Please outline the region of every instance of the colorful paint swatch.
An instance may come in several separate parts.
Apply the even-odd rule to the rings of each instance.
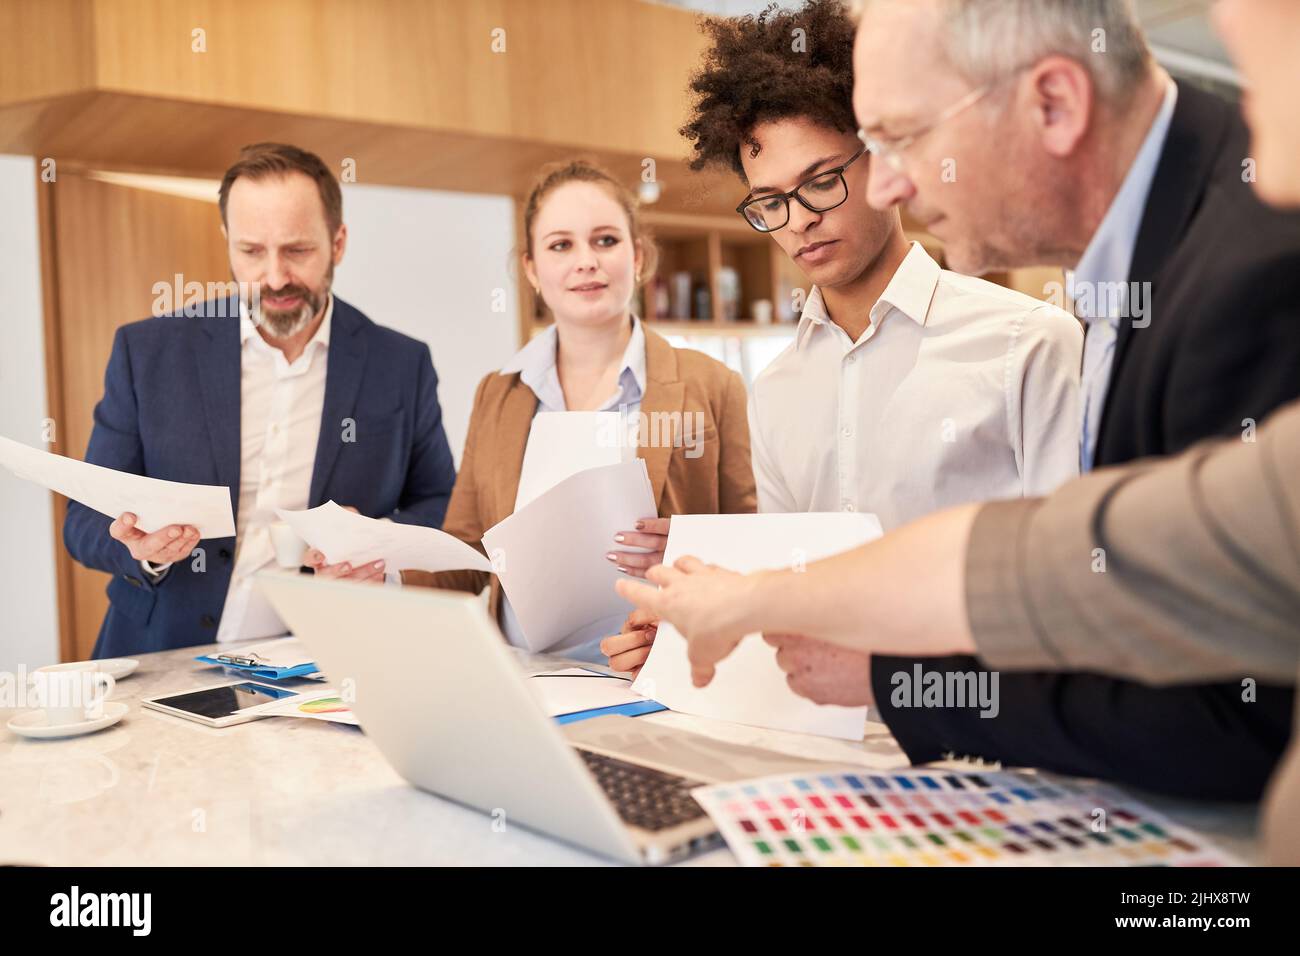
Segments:
[[[968,774],[910,771],[870,774],[849,771],[816,777],[793,775],[698,788],[692,791],[744,866],[1132,866],[1137,865],[1192,866],[1240,865],[1240,861],[1111,787],[1023,773],[995,772]]]

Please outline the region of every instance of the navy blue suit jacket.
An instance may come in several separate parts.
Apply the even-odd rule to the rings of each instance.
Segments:
[[[437,379],[427,345],[370,321],[364,314],[335,296],[321,427],[310,488],[310,507],[332,500],[357,508],[362,514],[433,527],[441,526],[456,476],[436,393]],[[117,330],[85,460],[117,470],[180,482],[226,486],[237,510],[241,462],[241,351],[237,299],[204,302],[200,315],[168,315],[128,324]],[[125,546],[108,535],[109,518],[70,500],[63,528],[65,546],[85,566],[112,574],[107,590],[110,603],[93,653],[97,659],[213,642],[232,573],[236,538],[201,540],[205,561],[178,560],[161,580],[153,584]]]

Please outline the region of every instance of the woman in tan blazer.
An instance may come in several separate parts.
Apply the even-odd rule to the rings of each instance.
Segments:
[[[634,197],[604,170],[577,160],[548,170],[535,186],[525,208],[524,273],[555,316],[555,324],[535,338],[500,371],[487,374],[477,389],[461,466],[442,529],[481,551],[482,533],[513,512],[532,421],[539,411],[625,410],[642,423],[637,438],[639,457],[644,458],[661,520],[677,513],[753,513],[757,506],[750,454],[745,387],[738,374],[701,352],[676,348],[640,323],[629,308],[635,288],[652,269],[653,246],[639,223]],[[406,571],[402,583],[477,593],[489,586],[489,610],[513,644],[519,631],[496,575],[471,571],[436,572]],[[595,641],[564,652],[597,659]],[[607,557],[625,568],[637,560],[613,551]],[[666,532],[667,521],[646,521],[646,531]],[[630,529],[623,543],[636,546],[638,538]]]

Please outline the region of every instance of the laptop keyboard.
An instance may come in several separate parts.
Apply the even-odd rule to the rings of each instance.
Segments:
[[[657,831],[705,816],[704,811],[688,791],[702,783],[580,748],[576,748],[598,783],[610,799],[625,823],[650,831]]]

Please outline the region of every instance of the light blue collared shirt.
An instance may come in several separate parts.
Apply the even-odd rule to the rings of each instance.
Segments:
[[[539,401],[538,412],[568,411],[558,374],[557,361],[558,333],[554,324],[535,336],[501,368],[500,375],[519,373],[521,380],[533,390]],[[597,410],[603,411],[616,410],[625,407],[629,413],[639,412],[645,389],[646,374],[645,337],[640,320],[633,315],[631,336],[624,353],[617,391]]]
[[[552,325],[536,336],[501,368],[500,375],[519,373],[521,381],[532,389],[538,398],[537,414],[545,412],[563,412],[568,410],[558,375],[557,362],[558,333]],[[646,376],[645,336],[639,318],[632,316],[632,336],[625,350],[617,388],[597,411],[621,411],[630,416],[639,413],[645,390]],[[521,647],[526,647],[520,625],[507,596],[502,593],[502,630],[510,644]],[[605,656],[599,651],[599,638],[592,641],[558,651],[565,656],[585,661],[605,663]]]
[[[1083,355],[1080,403],[1080,472],[1085,473],[1092,469],[1099,426],[1109,384],[1120,320],[1129,302],[1128,292],[1118,299],[1104,291],[1120,282],[1127,291],[1134,249],[1159,159],[1168,133],[1177,98],[1177,85],[1170,79],[1161,106],[1127,175],[1074,271],[1067,272],[1067,287],[1077,306],[1080,301],[1092,303],[1078,316],[1087,323]]]

